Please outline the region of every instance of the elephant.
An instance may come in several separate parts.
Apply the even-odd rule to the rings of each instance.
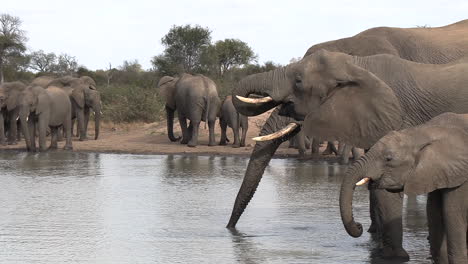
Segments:
[[[174,113],[177,109],[179,122],[182,130],[182,137],[181,144],[186,144],[190,147],[196,147],[198,143],[198,134],[200,121],[204,121],[208,123],[209,131],[209,146],[216,146],[214,129],[216,118],[220,109],[221,104],[215,83],[207,77],[200,74],[194,75],[185,73],[178,77],[163,76],[159,81],[158,86],[160,93],[166,100],[167,130],[170,141],[174,142],[180,139],[175,137],[173,131],[173,123]],[[187,118],[191,122],[187,128]]]
[[[348,169],[345,177],[348,184],[362,185],[369,182],[370,188],[384,189],[394,192],[403,192],[410,195],[428,194],[427,207],[430,246],[432,259],[436,263],[468,263],[467,251],[468,215],[468,159],[468,114],[443,113],[424,124],[398,131],[391,131],[379,140],[364,157]],[[341,190],[346,193],[343,198],[347,205],[342,208],[342,215],[346,215],[346,219],[352,218],[352,187],[348,185]]]
[[[26,86],[24,83],[18,81],[14,82],[8,82],[0,84],[0,144],[6,144],[5,131],[8,135],[8,144],[13,145],[17,144],[17,122],[19,115],[19,100],[21,93],[25,90]],[[5,126],[5,122],[7,124],[8,132]]]
[[[66,143],[64,149],[68,150],[72,150],[71,129],[71,113],[72,109],[68,94],[63,89],[56,87],[49,87],[47,90],[39,86],[29,86],[21,93],[19,108],[19,114],[22,130],[26,141],[27,151],[36,152],[36,129],[38,130],[39,136],[39,151],[47,151],[46,142],[46,133],[48,126],[51,130],[51,142],[50,149],[57,149],[57,136],[58,128],[63,126],[66,136]]]
[[[337,51],[358,56],[368,56],[376,54],[392,54],[409,60],[423,63],[442,64],[460,60],[468,55],[468,45],[466,41],[468,34],[468,19],[454,24],[438,28],[393,28],[385,27],[369,29],[353,37],[328,42],[312,46],[303,58],[304,62],[322,50]],[[268,72],[248,76],[241,80],[238,85],[233,91],[233,104],[240,113],[249,116],[258,115],[274,107],[284,104],[283,100],[292,95],[293,87],[296,87],[296,76],[290,70],[303,62],[299,62]],[[261,134],[266,135],[275,132],[280,140],[257,142],[249,161],[242,185],[239,190],[227,227],[234,228],[243,212],[253,196],[261,179],[264,170],[282,141],[289,139],[292,135],[285,132],[299,130],[299,127],[283,130],[279,124],[286,126],[291,122],[298,122],[290,117],[276,117],[273,112],[262,129]],[[383,126],[378,128],[372,123],[367,123],[369,129],[380,131],[380,135],[370,139],[362,133],[355,134],[348,130],[352,119],[344,123],[339,122],[345,118],[335,116],[336,120],[326,120],[322,118],[320,123],[313,124],[317,128],[327,122],[348,127],[340,130],[329,130],[324,139],[331,140],[339,138],[340,142],[366,149],[370,148],[378,137],[384,135],[394,124],[389,120],[382,120]],[[394,206],[391,198],[388,203],[392,204],[390,210],[397,215],[397,220],[393,221],[394,228],[390,231],[386,228],[381,228],[385,241],[383,251],[386,258],[398,257],[409,258],[402,246],[402,229],[398,230],[401,225],[401,213],[402,205]],[[316,90],[306,90],[324,100],[333,96],[338,89],[329,90],[324,94],[324,82],[329,78],[328,73],[306,68],[303,78],[318,79],[323,78],[323,81],[313,85]],[[433,116],[430,107],[412,109],[408,104],[408,117],[421,117],[417,124],[428,120]],[[248,97],[252,94],[266,97],[253,99],[249,103],[239,100],[237,96]],[[353,107],[358,110],[361,105],[347,100],[348,109]],[[394,195],[382,190],[373,192],[384,197]],[[339,79],[334,88],[347,87]],[[405,118],[404,124],[410,126],[415,118],[411,119]],[[276,99],[268,99],[267,91],[274,91],[273,95]],[[371,209],[371,215],[374,223],[375,214]],[[398,77],[394,77],[394,83],[398,83]],[[391,98],[381,98],[386,102]],[[307,136],[315,136],[311,134],[306,131]],[[377,97],[373,99],[377,101],[382,97]],[[312,100],[309,104],[318,104]],[[412,81],[406,77],[407,83]],[[276,116],[280,111],[274,111]],[[380,200],[385,204],[385,198]],[[380,71],[385,72],[384,66]],[[339,137],[334,133],[341,133]],[[397,69],[398,74],[403,72]],[[298,79],[298,84],[303,81]],[[354,137],[354,140],[346,140]],[[309,116],[310,121],[314,120]],[[366,143],[362,145],[357,143]]]
[[[95,122],[95,134],[94,139],[97,140],[100,132],[100,124],[102,104],[100,98],[100,94],[97,90],[95,81],[91,78],[87,76],[83,76],[79,78],[68,76],[67,76],[54,79],[47,84],[47,89],[52,86],[61,88],[65,90],[69,96],[72,103],[72,119],[77,119],[79,140],[83,141],[88,139],[87,134],[87,130],[91,108],[94,112]]]
[[[219,115],[219,120],[221,131],[221,137],[219,145],[226,145],[227,138],[226,133],[228,125],[233,131],[234,137],[233,148],[245,147],[245,141],[248,128],[248,120],[247,116],[241,115],[239,114],[232,103],[232,97],[228,95],[222,103],[221,108]],[[239,136],[240,129],[242,129],[242,137]]]

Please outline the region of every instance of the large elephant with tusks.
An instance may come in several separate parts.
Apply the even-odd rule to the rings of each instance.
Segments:
[[[401,58],[422,63],[443,64],[460,60],[468,55],[468,20],[438,28],[395,28],[383,27],[370,29],[351,37],[323,43],[311,47],[301,61],[269,72],[252,75],[243,79],[233,91],[233,102],[240,113],[249,116],[257,115],[281,104],[285,117],[279,116],[279,110],[274,110],[259,134],[263,135],[274,134],[263,139],[275,139],[256,143],[253,151],[227,227],[234,228],[255,192],[265,169],[279,145],[302,129],[294,123],[307,117],[311,128],[306,130],[306,135],[315,136],[322,140],[335,140],[363,148],[368,148],[389,131],[406,125],[410,126],[429,120],[436,112],[451,111],[450,107],[441,108],[436,111],[432,103],[447,106],[455,101],[443,101],[446,95],[427,97],[425,91],[414,83],[420,81],[425,85],[429,79],[443,88],[447,84],[433,78],[439,74],[425,74],[416,80],[400,65],[408,65],[407,61],[388,65],[384,62],[394,62]],[[402,246],[402,199],[400,194],[392,194],[382,189],[371,192],[371,215],[374,223],[383,223],[375,228],[381,235],[383,242],[382,257],[409,259],[408,255]],[[333,108],[326,116],[320,107],[341,95],[339,92],[357,86],[362,80],[358,76],[367,76],[369,87],[386,85],[386,94],[376,94],[367,101],[359,101],[357,97],[343,98],[339,109],[346,109],[351,112],[336,111],[331,115]],[[398,92],[414,98],[415,92],[422,91],[424,96],[414,102],[403,107],[391,87],[400,84]],[[391,109],[384,108],[392,105],[391,110],[388,114],[395,113],[396,109],[404,110],[399,119],[391,119],[379,114]],[[382,57],[370,59],[345,55],[368,56],[376,54],[393,54],[392,59]],[[290,98],[305,102],[298,111],[287,111],[298,107]],[[358,110],[362,110],[361,114],[350,119],[343,119]],[[369,118],[374,118],[377,114],[379,123],[369,122]],[[319,133],[312,128],[321,128],[327,133]],[[356,124],[356,120],[362,120],[361,127]],[[375,207],[386,212],[376,213]],[[416,69],[420,66],[411,64],[409,67]],[[365,90],[355,89],[356,95]],[[392,71],[401,75],[387,74]],[[342,124],[338,129],[333,124]],[[382,105],[382,100],[389,103]],[[339,52],[343,53],[331,53],[326,51]],[[255,94],[255,98],[248,97]]]

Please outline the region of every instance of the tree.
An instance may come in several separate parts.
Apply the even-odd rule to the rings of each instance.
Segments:
[[[64,53],[60,55],[59,55],[56,63],[53,67],[53,71],[59,75],[60,76],[68,75],[72,75],[76,74],[79,66],[77,61],[75,57]]]
[[[26,49],[26,45],[25,43],[27,40],[25,31],[20,29],[22,22],[19,17],[15,17],[7,14],[1,14],[0,17],[0,83],[4,83],[4,73],[3,75],[4,68],[7,63],[15,58],[23,56]]]
[[[240,40],[236,39],[226,39],[215,42],[215,48],[216,54],[219,73],[220,77],[227,71],[233,67],[245,65],[251,62],[256,59],[256,57],[252,49],[244,42]]]
[[[162,71],[167,71],[188,72],[190,73],[199,71],[201,67],[201,57],[203,48],[210,45],[211,41],[211,32],[208,28],[204,28],[197,25],[193,27],[190,25],[183,26],[173,26],[165,36],[160,40],[165,47],[163,54],[153,58],[152,62],[156,69]]]
[[[30,54],[30,68],[40,73],[49,73],[53,71],[56,63],[57,57],[54,52],[48,53],[47,53],[42,50],[38,50],[40,51],[35,51]]]

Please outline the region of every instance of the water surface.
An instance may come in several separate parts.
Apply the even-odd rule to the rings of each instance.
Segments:
[[[2,173],[0,177],[0,263],[388,263],[375,256],[375,244],[367,232],[357,239],[347,236],[341,223],[338,207],[339,186],[345,167],[340,165],[288,159],[272,160],[252,201],[239,222],[235,232],[225,228],[247,164],[248,159],[236,157],[217,157],[97,154],[89,153],[57,152],[34,154],[2,151],[0,158]],[[427,263],[428,251],[425,215],[425,197],[405,199],[405,246],[412,258],[411,263]],[[363,187],[357,191],[355,199],[355,217],[367,228],[369,224],[367,190]]]

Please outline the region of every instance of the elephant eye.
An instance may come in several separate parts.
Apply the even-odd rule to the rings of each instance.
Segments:
[[[300,76],[296,76],[295,79],[296,84],[301,84],[302,82],[302,80]]]
[[[385,158],[386,162],[391,162],[393,159],[394,158],[390,155],[387,155]]]

